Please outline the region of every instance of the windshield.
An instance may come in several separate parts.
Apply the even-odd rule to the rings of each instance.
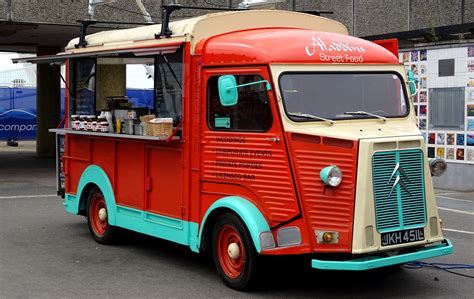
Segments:
[[[394,73],[285,73],[280,76],[279,83],[287,116],[294,121],[313,121],[364,118],[378,118],[383,119],[391,117],[399,117],[407,115],[408,104],[402,86],[400,77]]]

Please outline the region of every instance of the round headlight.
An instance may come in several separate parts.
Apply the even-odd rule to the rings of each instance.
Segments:
[[[331,165],[331,166],[326,167],[321,170],[320,175],[321,179],[324,183],[325,184],[333,187],[337,187],[341,183],[342,179],[342,173],[340,169],[336,166],[335,165]]]
[[[445,160],[441,158],[437,157],[432,159],[431,159],[429,163],[431,175],[434,176],[440,176],[444,173],[447,168],[447,164]]]

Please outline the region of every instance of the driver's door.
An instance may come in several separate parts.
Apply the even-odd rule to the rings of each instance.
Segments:
[[[223,195],[242,195],[246,197],[251,197],[255,204],[264,211],[268,219],[274,221],[284,221],[296,216],[299,212],[288,156],[284,140],[284,136],[273,90],[267,90],[265,83],[251,84],[255,82],[264,80],[271,81],[267,68],[263,67],[254,67],[250,68],[237,68],[207,69],[203,71],[203,91],[201,131],[201,180],[204,189],[214,188]],[[230,106],[223,106],[219,99],[218,78],[223,75],[234,75],[237,85],[246,85],[238,88],[238,101],[236,105]]]

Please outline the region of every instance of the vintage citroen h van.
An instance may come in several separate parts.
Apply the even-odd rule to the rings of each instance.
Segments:
[[[168,37],[159,36],[161,25],[103,32],[86,36],[83,43],[74,39],[60,55],[36,58],[37,62],[65,61],[70,92],[66,100],[67,114],[66,129],[53,130],[64,137],[63,167],[65,204],[66,212],[87,216],[92,237],[100,243],[110,243],[120,227],[183,244],[196,252],[211,251],[220,276],[229,287],[242,290],[251,286],[258,275],[257,259],[264,255],[309,255],[312,268],[332,270],[364,270],[449,254],[453,250],[450,241],[443,238],[431,177],[441,173],[445,165],[442,160],[428,161],[424,141],[417,127],[404,67],[398,63],[396,45],[385,48],[372,42],[349,36],[346,27],[335,21],[306,14],[277,11],[247,11],[219,13],[170,23]],[[116,129],[123,115],[141,117],[152,115],[158,120],[151,125],[147,119],[143,125],[154,126],[165,118],[172,122],[172,129],[161,136],[142,129],[125,132]],[[72,116],[90,115],[97,116],[109,111],[115,118],[106,132],[73,128]],[[149,100],[132,100],[126,83],[137,76],[132,66],[144,66],[143,82],[149,82]],[[119,104],[110,100],[115,97],[126,98]]]

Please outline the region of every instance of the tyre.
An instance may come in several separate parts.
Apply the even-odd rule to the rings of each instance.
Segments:
[[[89,230],[94,240],[102,244],[110,244],[114,241],[116,232],[116,228],[108,224],[108,213],[106,204],[105,199],[102,193],[99,188],[95,187],[91,191],[88,198],[87,205],[87,217]]]
[[[241,219],[233,213],[226,213],[218,219],[214,228],[212,240],[213,257],[217,270],[223,281],[229,287],[241,291],[248,290],[256,285],[257,277],[257,265],[258,253],[257,253],[247,228]]]

